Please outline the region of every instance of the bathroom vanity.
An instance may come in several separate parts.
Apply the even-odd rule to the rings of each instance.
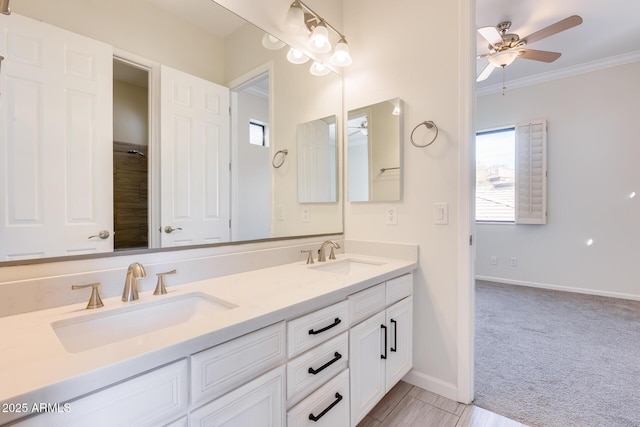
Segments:
[[[288,425],[355,426],[412,367],[412,314],[413,272],[417,261],[356,254],[338,254],[338,259],[312,265],[298,262],[169,287],[166,296],[142,291],[137,302],[121,302],[119,297],[104,299],[104,308],[85,310],[86,302],[1,318],[0,329],[8,332],[0,344],[0,425],[45,426],[70,425],[203,426],[224,424],[231,426]]]

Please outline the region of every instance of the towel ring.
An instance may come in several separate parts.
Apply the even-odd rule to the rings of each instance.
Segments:
[[[436,139],[438,135],[439,130],[435,123],[432,121],[425,121],[421,123],[420,123],[415,127],[411,133],[410,139],[412,144],[413,145],[418,148],[424,148],[430,146]],[[414,139],[414,134],[417,129],[423,125],[428,129],[431,129],[435,128],[435,134],[431,140],[431,141],[424,145],[420,145],[415,142]]]
[[[275,168],[280,168],[284,163],[288,154],[288,149],[284,149],[276,152],[272,160],[272,166]],[[275,162],[279,154],[282,154],[281,159],[279,162]]]

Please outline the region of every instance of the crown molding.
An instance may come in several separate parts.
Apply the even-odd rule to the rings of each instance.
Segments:
[[[640,50],[582,64],[519,79],[512,80],[505,82],[509,90],[533,85],[595,71],[636,62],[640,61]],[[500,83],[476,89],[476,96],[482,96],[502,92],[504,86]]]

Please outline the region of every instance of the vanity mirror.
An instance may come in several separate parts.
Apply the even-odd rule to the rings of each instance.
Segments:
[[[359,108],[348,112],[347,136],[348,176],[348,197],[351,202],[374,201],[396,201],[401,199],[402,169],[401,141],[402,103],[398,97],[389,100]]]
[[[22,0],[11,3],[12,15],[1,15],[0,51],[5,57],[0,75],[0,148],[8,160],[0,173],[0,207],[3,217],[0,226],[0,261],[10,261],[208,244],[343,232],[341,203],[300,206],[297,199],[297,124],[342,112],[342,79],[340,75],[312,76],[308,67],[291,64],[286,59],[287,49],[269,50],[262,46],[263,31],[209,0],[168,1],[160,0],[89,2],[83,0]],[[287,150],[288,158],[280,168],[272,168],[272,156],[280,150]],[[264,134],[262,145],[251,144],[249,136],[258,126]],[[142,177],[135,183],[129,180],[134,173]],[[333,189],[340,188],[335,181],[325,183]]]

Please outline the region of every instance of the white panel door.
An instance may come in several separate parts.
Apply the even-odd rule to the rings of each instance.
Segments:
[[[349,368],[350,372],[351,416],[351,425],[355,426],[378,402],[385,394],[385,361],[384,357],[388,357],[385,348],[385,336],[387,332],[385,322],[385,312],[383,311],[350,329],[349,355],[350,359]]]
[[[386,324],[388,327],[389,340],[388,338],[388,354],[386,362],[386,393],[405,376],[412,367],[413,318],[413,297],[408,297],[398,302],[386,310]]]
[[[112,176],[112,46],[15,14],[0,16],[0,50],[5,56],[0,77],[0,201],[0,260],[10,260],[113,251]],[[97,237],[102,229],[110,235],[104,238]]]
[[[229,90],[225,87],[162,65],[161,71],[161,247],[216,243],[230,240],[230,195]]]

